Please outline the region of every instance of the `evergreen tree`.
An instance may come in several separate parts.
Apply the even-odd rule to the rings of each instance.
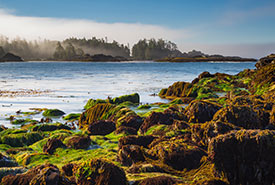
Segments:
[[[60,42],[58,42],[57,45],[56,49],[53,56],[55,60],[56,59],[61,60],[61,59],[65,59],[66,57],[66,53]]]
[[[5,54],[5,52],[2,46],[0,46],[0,58],[4,56]]]

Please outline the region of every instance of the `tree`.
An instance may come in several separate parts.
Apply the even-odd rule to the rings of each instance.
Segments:
[[[2,46],[0,46],[0,58],[4,56],[5,54],[5,52]]]
[[[72,59],[76,56],[76,52],[74,47],[70,42],[66,47],[65,51],[66,55],[66,59]]]
[[[60,42],[58,42],[57,45],[56,49],[53,55],[54,59],[58,59],[59,60],[67,58],[66,57],[66,53]]]

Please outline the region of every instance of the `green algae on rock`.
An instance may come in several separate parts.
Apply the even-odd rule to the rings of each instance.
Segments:
[[[42,115],[45,117],[60,117],[64,115],[65,113],[62,111],[58,109],[48,109],[44,111]]]

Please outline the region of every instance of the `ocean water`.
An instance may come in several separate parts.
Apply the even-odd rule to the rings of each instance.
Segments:
[[[232,74],[236,74],[246,68],[253,69],[256,62],[229,63],[217,62],[200,63],[202,62],[190,63],[159,63],[147,61],[137,62],[95,62],[91,63],[81,62],[36,62],[14,63],[10,62],[4,63],[0,63],[0,97],[0,123],[5,125],[11,127],[10,122],[5,119],[19,110],[28,112],[30,108],[57,108],[62,110],[67,113],[78,112],[82,112],[84,106],[88,99],[93,98],[101,98],[114,97],[126,94],[139,93],[141,98],[141,103],[167,102],[167,100],[162,99],[157,96],[151,96],[152,94],[157,93],[163,88],[167,87],[177,81],[191,81],[202,72],[207,71],[211,73],[218,72]],[[37,115],[30,118],[39,119],[42,115]],[[28,93],[36,91],[40,93]]]

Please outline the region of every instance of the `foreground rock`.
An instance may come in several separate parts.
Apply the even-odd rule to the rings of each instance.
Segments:
[[[193,101],[186,107],[185,111],[185,115],[186,115],[189,122],[194,123],[204,123],[207,121],[213,120],[212,119],[214,115],[218,110],[222,108],[219,104],[214,103],[204,100],[195,100],[197,101]]]
[[[134,183],[134,185],[170,185],[179,184],[182,182],[179,180],[171,177],[165,176],[159,176],[157,177],[147,178],[138,182]]]
[[[77,177],[76,181],[78,185],[89,185],[100,184],[105,185],[103,184],[114,185],[127,185],[128,183],[126,178],[125,173],[122,169],[118,167],[113,164],[103,160],[98,159],[94,159],[92,160],[84,163],[79,166],[75,175]]]
[[[170,166],[176,170],[180,170],[187,169],[187,170],[194,169],[199,167],[201,158],[207,154],[202,150],[202,149],[195,145],[184,140],[179,137],[174,137],[176,138],[171,138],[167,140],[161,141],[155,144],[151,144],[148,153],[153,159],[158,160],[164,164]]]
[[[89,135],[104,135],[102,136],[109,134],[115,130],[116,130],[116,126],[114,122],[112,121],[104,120],[101,120],[97,121],[89,125],[87,130]]]
[[[233,131],[227,134],[219,136],[215,138],[210,142],[208,150],[209,154],[214,162],[216,171],[220,174],[224,174],[228,179],[231,184],[275,184],[275,177],[274,179],[275,172],[275,160],[274,156],[275,150],[275,132],[267,130],[241,130],[239,131]]]
[[[9,175],[4,177],[1,182],[2,185],[32,185],[49,184],[53,185],[66,184],[74,184],[74,183],[69,181],[69,180],[62,176],[61,175],[59,170],[56,166],[52,165],[42,165],[31,169],[25,173],[21,174],[13,175]]]
[[[43,152],[45,152],[51,155],[54,154],[55,150],[58,148],[66,148],[66,147],[61,140],[54,138],[53,139],[49,139],[45,145],[43,147]]]

